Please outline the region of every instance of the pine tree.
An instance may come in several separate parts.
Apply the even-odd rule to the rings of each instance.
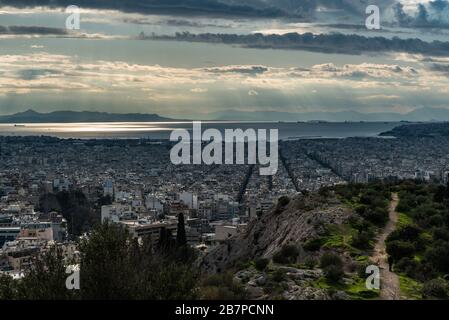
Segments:
[[[180,247],[184,246],[187,244],[185,228],[184,215],[185,214],[181,213],[178,216],[177,234],[176,239],[177,246]]]

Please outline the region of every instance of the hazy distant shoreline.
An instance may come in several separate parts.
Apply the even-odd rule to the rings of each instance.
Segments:
[[[174,129],[181,129],[192,130],[192,121],[180,121],[178,122],[107,122],[85,123],[55,123],[7,124],[0,124],[0,136],[49,136],[61,138],[88,139],[122,139],[145,138],[167,140]],[[203,121],[202,129],[214,128],[223,133],[225,129],[279,129],[279,140],[305,139],[328,138],[367,137],[379,137],[381,133],[389,131],[403,123],[396,122],[280,122],[216,121]]]

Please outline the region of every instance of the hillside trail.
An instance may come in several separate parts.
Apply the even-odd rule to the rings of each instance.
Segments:
[[[399,277],[396,273],[389,271],[388,256],[386,252],[386,244],[385,242],[389,234],[395,230],[398,221],[399,215],[396,209],[399,199],[397,194],[393,192],[389,210],[389,220],[388,222],[378,237],[370,260],[380,268],[380,300],[400,300],[400,286]]]

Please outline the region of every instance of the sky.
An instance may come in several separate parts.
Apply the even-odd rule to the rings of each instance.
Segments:
[[[218,119],[231,112],[287,112],[291,113],[356,111],[362,113],[407,113],[420,108],[449,108],[449,1],[393,0],[375,0],[380,10],[380,30],[368,30],[365,25],[367,0],[131,0],[127,1],[43,0],[0,0],[0,114],[10,114],[31,109],[41,112],[60,110],[153,113],[179,119]],[[71,14],[65,11],[68,4],[80,7],[80,30],[67,30],[65,21]]]

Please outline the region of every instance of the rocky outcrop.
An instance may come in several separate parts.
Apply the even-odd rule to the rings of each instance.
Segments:
[[[278,298],[288,300],[320,300],[343,299],[348,299],[346,293],[339,291],[332,292],[326,289],[313,286],[312,284],[324,276],[322,270],[318,269],[308,270],[310,269],[299,269],[291,267],[280,267],[275,267],[275,270],[280,272],[285,275],[282,280],[275,282],[277,288],[281,288],[280,292],[271,292],[270,287],[273,283],[272,278],[270,281],[270,275],[264,272],[251,268],[239,271],[234,275],[234,279],[244,287],[249,299],[253,299],[257,300]]]
[[[313,194],[305,196],[299,196],[292,200],[284,207],[277,207],[272,211],[249,223],[245,232],[212,249],[204,258],[202,262],[202,266],[203,270],[211,272],[219,272],[234,265],[238,261],[247,261],[262,257],[270,258],[285,245],[290,244],[299,244],[304,242],[308,239],[313,238],[324,232],[324,227],[329,224],[340,224],[344,222],[352,215],[352,211],[341,204],[338,200],[333,197],[322,197],[317,194]]]

